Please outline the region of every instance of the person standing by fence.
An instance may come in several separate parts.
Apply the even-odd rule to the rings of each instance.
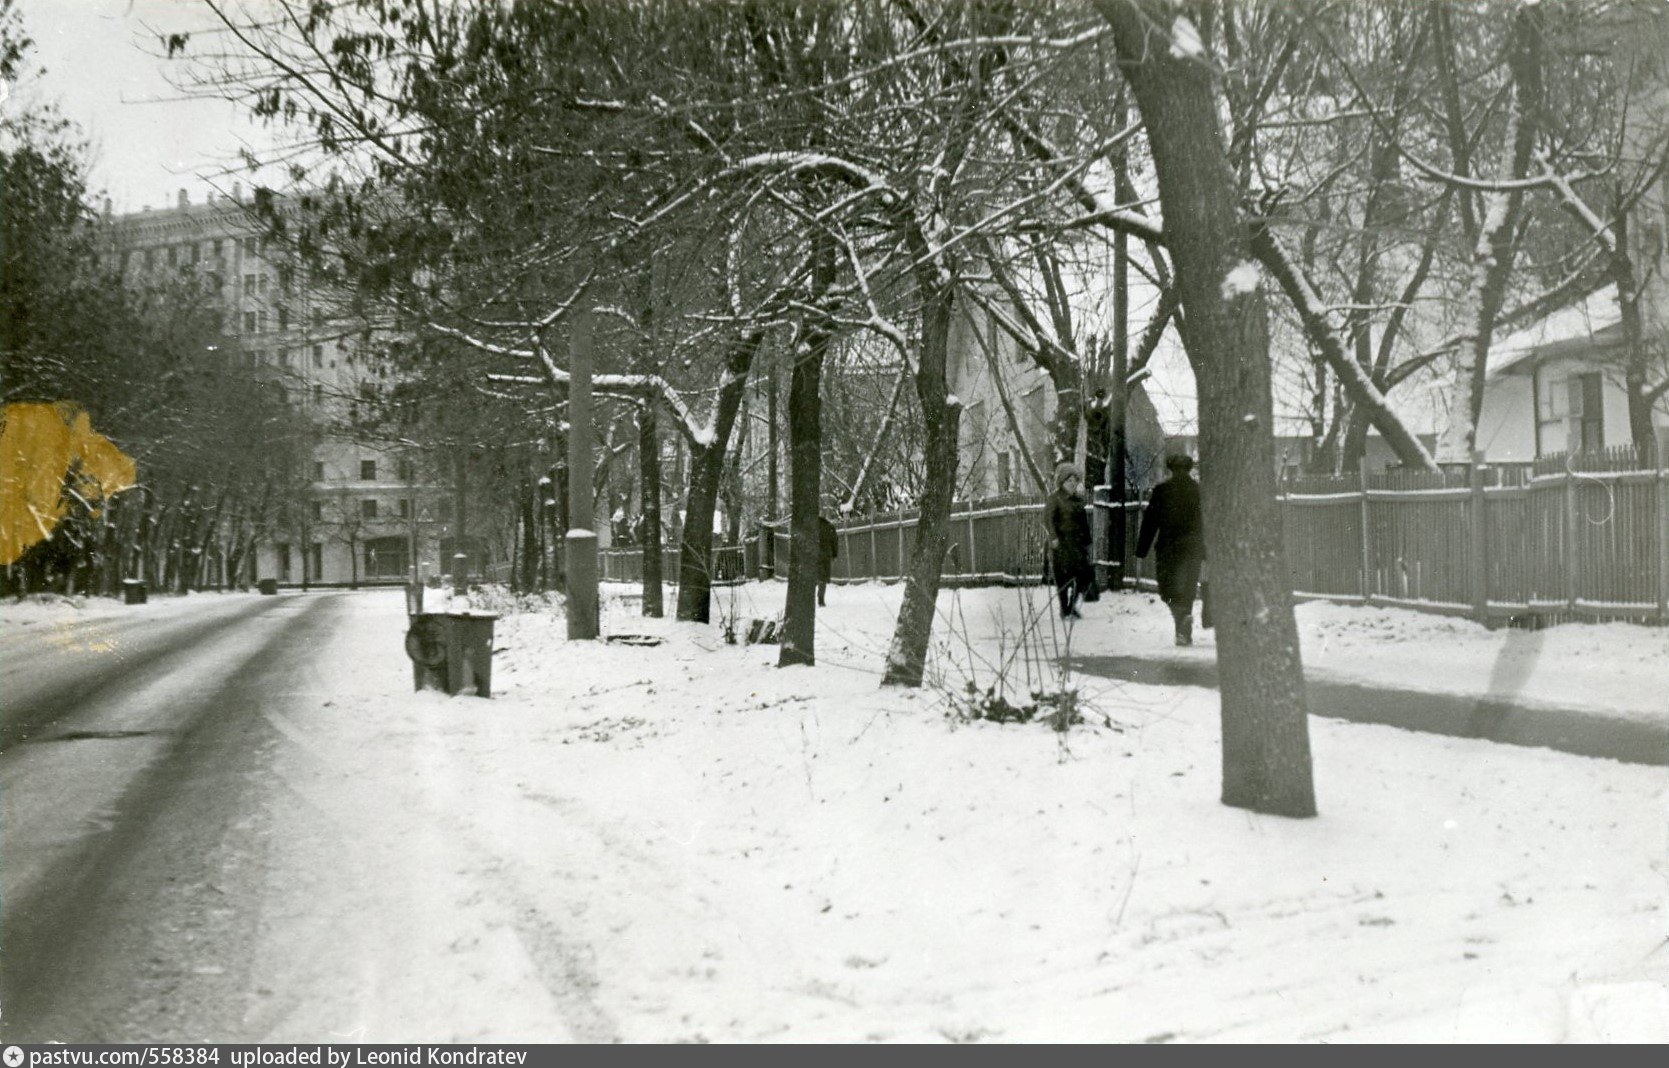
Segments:
[[[839,554],[839,538],[837,529],[827,516],[827,514],[819,515],[819,574],[817,592],[817,602],[820,607],[826,606],[826,589],[832,577],[832,562]]]
[[[1190,475],[1193,459],[1185,454],[1174,454],[1164,460],[1171,476],[1154,489],[1140,527],[1136,556],[1144,559],[1157,539],[1157,579],[1160,598],[1169,607],[1175,625],[1175,643],[1180,646],[1192,645],[1193,604],[1196,597],[1205,550],[1199,487]]]
[[[1082,479],[1076,465],[1062,462],[1055,470],[1056,491],[1051,495],[1046,511],[1052,565],[1062,618],[1079,618],[1076,604],[1093,579],[1090,524],[1085,499],[1081,493]]]

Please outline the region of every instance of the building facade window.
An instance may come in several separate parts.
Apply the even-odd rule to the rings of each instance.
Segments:
[[[1603,380],[1599,372],[1572,375],[1568,380],[1570,424],[1568,452],[1592,452],[1604,449],[1603,400]]]
[[[316,580],[322,577],[323,568],[322,563],[322,543],[314,542],[310,547],[312,577]]]
[[[411,502],[409,498],[399,498],[397,504],[398,517],[403,518],[410,518],[411,514]]]
[[[323,403],[324,399],[323,386],[316,384],[312,386],[312,399],[314,404],[318,405]]]
[[[281,331],[288,329],[289,321],[289,315],[287,306],[280,304],[277,308],[277,329]]]
[[[362,459],[360,465],[360,479],[374,482],[377,476],[375,459]]]
[[[326,478],[325,469],[325,465],[323,461],[313,461],[313,479],[316,481],[322,481]]]
[[[323,501],[314,500],[309,502],[310,514],[312,519],[316,521],[322,521],[324,517],[323,512]]]
[[[398,478],[403,481],[409,482],[413,480],[415,476],[414,464],[408,459],[400,459],[397,463],[397,470]]]
[[[314,367],[323,367],[323,346],[319,344],[312,345],[312,363]]]
[[[256,312],[257,320],[257,332],[264,334],[267,332],[268,322],[267,312],[263,309]]]
[[[363,519],[370,520],[374,520],[378,518],[378,501],[374,499],[361,500],[361,514]]]
[[[254,312],[249,311],[244,313],[243,318],[243,325],[245,334],[251,334],[255,333],[256,325],[256,317]]]
[[[291,546],[287,543],[278,543],[275,547],[276,562],[279,582],[288,582],[292,580],[291,567]]]

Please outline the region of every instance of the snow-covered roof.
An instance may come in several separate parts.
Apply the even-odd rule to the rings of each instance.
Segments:
[[[1604,347],[1615,343],[1620,333],[1620,310],[1614,288],[1606,287],[1591,294],[1581,301],[1561,309],[1502,339],[1491,346],[1490,376],[1524,371],[1541,359]]]

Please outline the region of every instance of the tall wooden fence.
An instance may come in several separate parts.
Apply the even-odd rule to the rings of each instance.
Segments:
[[[1393,606],[1486,619],[1523,616],[1633,618],[1669,623],[1669,469],[1645,467],[1626,450],[1573,458],[1552,458],[1527,468],[1481,468],[1439,475],[1392,472],[1343,478],[1289,480],[1280,491],[1284,544],[1294,592],[1301,597]],[[1008,496],[954,505],[944,575],[951,582],[973,584],[1040,582],[1045,564],[1042,506],[1035,498]],[[836,582],[900,579],[914,551],[915,510],[854,518],[839,526],[840,550],[832,569]],[[1145,503],[1097,501],[1094,513],[1097,558],[1113,581],[1144,588],[1153,585],[1153,561],[1135,559],[1136,535]],[[777,575],[786,575],[789,545],[786,528],[717,552],[715,581],[769,576],[773,550]],[[641,578],[640,554],[618,549],[605,554],[604,578],[631,581]],[[677,552],[669,549],[662,573],[676,579]]]

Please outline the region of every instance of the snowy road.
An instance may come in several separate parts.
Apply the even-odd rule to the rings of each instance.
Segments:
[[[332,614],[331,598],[234,599],[199,612],[161,618],[140,611],[127,618],[78,620],[8,635],[2,648],[6,694],[0,780],[7,808],[0,899],[4,904],[3,1030],[13,1040],[133,1040],[173,1033],[176,1023],[214,1021],[231,1009],[216,997],[194,997],[195,978],[211,976],[248,924],[232,903],[240,859],[255,855],[250,812],[259,754],[271,744],[262,706],[283,700],[285,681],[298,675]]]
[[[303,710],[330,709],[345,666],[322,654],[339,640],[354,598],[346,595],[241,598],[187,615],[86,620],[10,633],[0,645],[6,691],[0,785],[4,799],[2,1030],[9,1041],[94,1041],[352,1039],[374,1034],[425,1035],[424,1021],[444,999],[449,971],[422,968],[423,931],[434,914],[445,846],[432,827],[356,821],[352,789],[319,786],[331,763],[294,724]],[[383,975],[390,945],[405,943],[413,970],[404,977]],[[539,1034],[566,1034],[560,1021],[539,1019]]]

